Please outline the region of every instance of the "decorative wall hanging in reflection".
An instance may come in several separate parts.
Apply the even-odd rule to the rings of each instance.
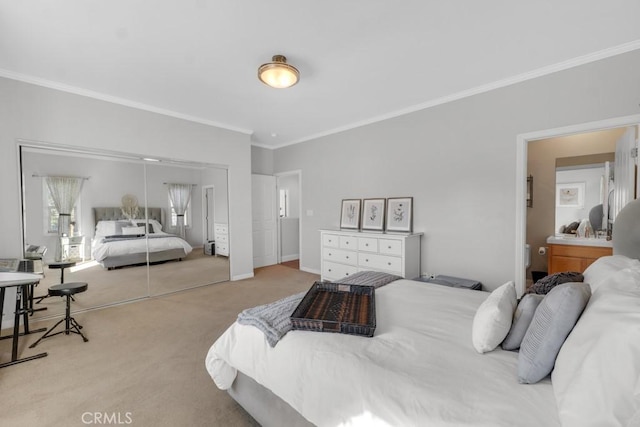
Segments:
[[[584,205],[585,182],[577,182],[575,183],[560,183],[556,184],[556,207],[573,208],[582,208]]]
[[[131,194],[125,194],[121,200],[121,209],[122,213],[125,217],[131,221],[136,218],[138,218],[139,210],[138,201],[137,197]]]

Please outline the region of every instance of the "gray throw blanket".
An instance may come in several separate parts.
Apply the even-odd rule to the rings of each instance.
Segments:
[[[239,313],[237,321],[241,324],[255,326],[263,332],[270,346],[274,347],[277,343],[292,327],[290,319],[291,315],[307,292],[301,292],[271,303],[247,309]],[[336,283],[368,286],[372,286],[378,288],[398,279],[402,279],[402,277],[382,272],[364,271],[335,281]]]

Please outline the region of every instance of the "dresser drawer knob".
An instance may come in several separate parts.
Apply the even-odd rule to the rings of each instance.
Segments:
[[[391,249],[393,247],[389,246],[388,245],[388,249]]]
[[[365,262],[369,262],[369,259],[365,259]]]
[[[391,262],[388,262],[389,267],[391,264]]]
[[[328,256],[332,256],[332,253],[328,253]]]
[[[370,244],[366,243],[365,246],[368,247],[369,245]]]
[[[349,276],[349,273],[346,273],[346,276]]]
[[[333,269],[328,269],[329,272],[333,271],[331,270]]]
[[[346,259],[349,259],[349,256],[346,256]]]

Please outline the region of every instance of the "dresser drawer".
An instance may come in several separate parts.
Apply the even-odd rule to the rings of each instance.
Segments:
[[[228,242],[228,235],[226,234],[222,234],[216,233],[214,236],[216,243],[224,243]]]
[[[398,257],[389,256],[374,254],[370,254],[360,253],[358,256],[358,263],[361,268],[368,269],[383,270],[393,272],[399,275],[402,275],[402,259]]]
[[[378,252],[378,239],[374,238],[359,238],[358,241],[358,251],[374,252]]]
[[[214,234],[219,233],[224,234],[228,234],[228,228],[226,224],[215,224],[214,227]]]
[[[358,241],[357,237],[347,236],[340,236],[339,242],[339,247],[342,249],[350,249],[355,250],[357,249]]]
[[[323,259],[329,261],[342,263],[356,266],[357,262],[357,253],[355,252],[332,248],[328,248],[324,247],[323,250]]]
[[[399,240],[379,239],[379,252],[382,254],[395,255],[402,256],[402,242]]]
[[[346,276],[352,275],[358,271],[357,267],[353,266],[324,261],[323,266],[322,275],[323,279],[327,279],[334,280],[342,278]]]
[[[322,242],[323,246],[328,247],[334,247],[339,248],[340,236],[331,234],[323,234],[322,237]]]
[[[228,256],[229,254],[229,248],[227,243],[219,244],[216,241],[215,248],[216,254],[219,255]]]

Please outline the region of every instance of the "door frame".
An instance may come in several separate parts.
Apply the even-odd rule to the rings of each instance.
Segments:
[[[516,203],[515,258],[516,265],[515,276],[516,288],[518,295],[522,295],[526,286],[525,252],[526,234],[526,217],[527,213],[526,200],[527,154],[528,142],[538,140],[604,130],[621,127],[636,126],[640,123],[640,114],[590,122],[521,134],[517,135],[516,146],[516,192],[515,199]]]
[[[298,179],[298,216],[299,252],[299,256],[301,260],[302,254],[302,190],[302,169],[297,169],[288,171],[276,173],[274,175],[276,179],[276,202],[279,207],[279,191],[280,187],[279,185],[281,177],[297,175]],[[277,262],[279,265],[282,261],[281,229],[280,222],[278,216],[277,227]]]
[[[207,212],[208,205],[206,202],[206,194],[208,189],[212,189],[212,193],[214,198],[214,205],[215,203],[215,185],[209,184],[202,186],[202,222],[203,242],[203,246],[207,244],[208,242]]]

